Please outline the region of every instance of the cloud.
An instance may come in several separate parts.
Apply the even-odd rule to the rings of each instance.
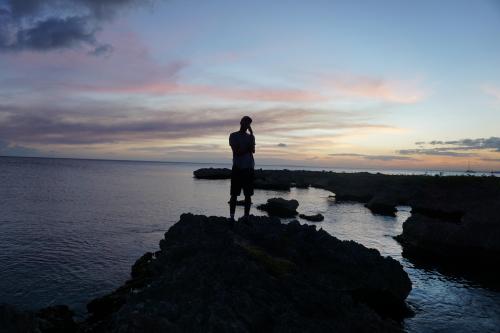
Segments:
[[[486,85],[482,87],[483,92],[488,95],[494,98],[498,101],[500,101],[500,88],[492,85]]]
[[[284,138],[301,143],[305,141],[312,143],[317,136],[331,136],[337,131],[365,128],[386,130],[387,126],[367,123],[363,116],[342,111],[295,108],[264,108],[255,110],[244,108],[229,108],[155,109],[144,107],[125,106],[120,103],[86,103],[79,105],[72,104],[69,108],[51,104],[45,106],[39,105],[35,108],[29,105],[24,106],[0,105],[0,139],[24,144],[79,145],[86,145],[130,142],[159,141],[190,138],[217,137],[232,130],[238,126],[242,114],[248,114],[253,118],[259,133],[267,136]],[[336,118],[335,124],[326,120]]]
[[[37,149],[11,144],[6,141],[4,141],[0,140],[0,156],[32,156],[34,157],[42,155],[40,153]]]
[[[360,158],[368,160],[385,161],[405,161],[414,160],[416,159],[408,156],[386,155],[369,155],[365,154],[349,153],[338,153],[336,154],[329,154],[329,156],[340,157],[351,157]]]
[[[374,77],[349,75],[340,75],[323,79],[323,83],[332,90],[334,95],[357,97],[374,100],[378,100],[392,103],[405,104],[412,104],[421,100],[425,97],[426,93],[419,85],[418,80],[402,80],[386,79]]]
[[[200,152],[200,151],[204,152],[218,150],[221,146],[217,144],[182,144],[184,145],[162,146],[138,147],[128,148],[129,151],[161,153],[184,152]]]
[[[105,56],[109,55],[114,51],[114,47],[112,45],[108,44],[104,44],[99,46],[98,46],[93,50],[89,51],[90,56],[91,55],[98,56]]]
[[[457,152],[446,150],[444,150],[440,148],[433,148],[431,149],[408,149],[398,150],[397,153],[404,155],[427,155],[438,156],[461,157],[469,157],[474,156],[477,154],[469,153],[465,153]]]
[[[491,137],[487,138],[465,139],[446,141],[439,140],[435,140],[425,143],[425,142],[420,144],[427,144],[433,146],[442,146],[444,147],[432,148],[435,150],[445,151],[462,150],[489,150],[497,152],[500,152],[500,137]]]
[[[200,95],[230,100],[274,101],[299,102],[304,102],[323,101],[329,99],[319,93],[297,89],[260,88],[240,88],[217,86],[182,84],[173,82],[158,82],[139,84],[104,86],[90,85],[74,86],[73,90],[78,91],[97,93],[113,93],[134,94],[157,95],[179,94]]]
[[[488,138],[465,139],[453,140],[434,140],[426,142],[422,141],[414,143],[419,146],[419,148],[413,149],[406,149],[398,150],[397,153],[403,155],[426,155],[437,156],[460,157],[472,157],[477,156],[476,152],[481,151],[500,152],[500,137],[490,137]]]
[[[287,147],[287,144],[283,143],[278,143],[277,146],[280,147]]]
[[[334,153],[330,154],[329,155],[329,156],[344,157],[362,157],[366,155],[354,153],[338,153],[332,154]]]
[[[39,51],[46,51],[78,47],[84,45],[93,49],[90,54],[99,55],[105,51],[109,51],[107,44],[102,44],[97,41],[96,34],[101,28],[103,22],[112,18],[120,10],[141,3],[137,0],[12,0],[6,0],[4,7],[0,7],[0,51],[22,51],[26,50]]]
[[[54,49],[65,48],[76,46],[81,43],[87,43],[92,45],[96,43],[95,36],[95,27],[90,26],[85,18],[76,16],[65,18],[50,18],[46,20],[37,22],[35,25],[25,29],[21,29],[17,31],[16,41],[7,47],[13,50],[33,49],[42,51]]]

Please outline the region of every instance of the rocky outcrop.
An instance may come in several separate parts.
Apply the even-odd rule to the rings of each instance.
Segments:
[[[298,214],[297,209],[299,205],[298,201],[294,199],[288,200],[281,198],[269,198],[266,204],[262,204],[256,207],[259,209],[267,212],[271,216],[282,217],[286,218],[289,217],[293,217]]]
[[[58,305],[44,308],[37,311],[22,311],[12,306],[0,304],[0,333],[72,333],[77,331],[77,325],[73,319],[74,314],[66,305]]]
[[[459,260],[463,256],[477,258],[479,253],[481,258],[499,258],[497,245],[500,244],[500,218],[498,212],[500,201],[500,177],[443,176],[391,175],[363,173],[339,173],[320,171],[256,170],[255,175],[256,181],[264,180],[269,183],[279,183],[282,188],[299,184],[309,184],[313,187],[325,189],[335,193],[335,201],[356,201],[362,203],[375,214],[394,216],[397,204],[411,206],[413,216],[404,225],[403,234],[398,237],[407,253],[433,253],[425,259],[431,261],[453,258],[458,266],[476,265],[477,260]],[[489,269],[486,263],[482,268]]]
[[[322,214],[318,213],[319,214],[312,215],[300,214],[299,217],[308,221],[315,222],[320,222],[324,220],[324,216]]]
[[[203,168],[194,171],[194,177],[200,179],[230,179],[231,177],[231,170],[226,168]]]
[[[144,255],[134,266],[131,280],[111,294],[92,303],[108,306],[89,306],[92,317],[80,325],[80,332],[342,332],[403,332],[396,320],[406,313],[405,299],[411,289],[411,282],[399,263],[391,258],[381,256],[378,252],[351,241],[340,241],[322,230],[317,231],[314,226],[300,225],[297,221],[282,225],[276,218],[252,216],[248,221],[232,223],[226,218],[184,214],[178,223],[171,227],[160,244],[160,251]]]
[[[403,233],[395,238],[404,246],[403,255],[410,259],[425,260],[429,259],[438,263],[452,264],[469,268],[484,269],[496,274],[500,277],[500,273],[491,271],[491,267],[500,267],[500,221],[492,219],[483,220],[478,216],[480,212],[474,215],[466,215],[459,221],[449,218],[432,217],[415,212],[403,225]]]

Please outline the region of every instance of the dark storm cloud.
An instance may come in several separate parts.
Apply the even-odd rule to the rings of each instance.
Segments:
[[[99,56],[106,56],[112,53],[114,49],[112,45],[108,44],[104,44],[97,47],[93,50],[89,52],[90,55]]]
[[[95,55],[107,54],[111,50],[110,45],[98,43],[95,33],[100,30],[102,22],[111,18],[120,10],[138,4],[150,3],[152,1],[125,0],[8,0],[4,4],[0,3],[0,51],[16,51],[29,50],[44,51],[67,48],[83,45],[91,46],[95,49],[89,53]]]
[[[110,18],[119,10],[125,7],[140,4],[150,3],[153,1],[143,0],[7,0],[4,10],[8,10],[14,18],[20,18],[31,17],[57,10],[59,13],[61,10],[68,11],[86,11],[96,18],[101,19]]]
[[[64,19],[56,18],[52,18],[42,21],[27,29],[18,30],[17,35],[16,42],[9,47],[21,50],[25,49],[48,50],[62,48],[67,48],[75,46],[81,43],[96,44],[95,35],[95,28],[89,25],[86,19],[79,17],[69,17]]]
[[[416,160],[413,158],[408,156],[386,155],[371,155],[352,153],[338,153],[336,154],[329,154],[329,156],[338,157],[351,157],[362,158],[368,160],[388,161],[403,160],[407,161],[408,160]]]

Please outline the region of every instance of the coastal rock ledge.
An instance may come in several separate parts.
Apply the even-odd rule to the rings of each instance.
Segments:
[[[399,322],[408,313],[405,300],[411,289],[411,282],[399,263],[390,257],[382,257],[377,250],[369,249],[352,241],[341,241],[314,226],[302,225],[295,221],[284,225],[276,218],[251,216],[250,220],[234,222],[222,217],[208,217],[200,215],[183,214],[178,222],[169,229],[160,243],[160,252],[144,254],[132,268],[132,278],[111,294],[95,300],[88,304],[90,317],[78,327],[80,332],[403,332]]]

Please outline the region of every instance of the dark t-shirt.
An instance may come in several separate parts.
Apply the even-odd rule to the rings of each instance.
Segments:
[[[255,144],[255,138],[253,135],[243,132],[238,131],[230,134],[229,143],[233,150],[233,167],[242,168],[254,168],[254,164],[255,165],[252,151]],[[238,156],[234,153],[235,148],[241,149],[248,150],[248,152],[242,155]]]

